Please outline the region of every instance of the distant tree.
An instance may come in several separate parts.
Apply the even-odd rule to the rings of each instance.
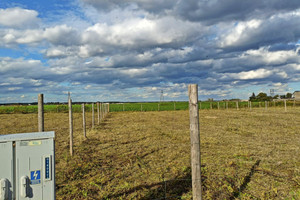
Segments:
[[[279,97],[278,93],[277,95],[274,96],[273,99],[278,99]]]
[[[292,98],[292,93],[287,93],[286,96],[286,98]]]
[[[255,101],[256,99],[255,93],[253,92],[251,97],[249,97],[249,101]]]

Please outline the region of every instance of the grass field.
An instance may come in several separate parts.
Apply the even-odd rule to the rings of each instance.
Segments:
[[[81,121],[82,117],[80,113],[74,113],[75,137],[75,155],[72,159],[68,153],[68,113],[45,113],[45,129],[56,131],[56,177],[57,199],[191,199],[190,139],[189,134],[189,120],[188,111],[176,110],[177,111],[147,112],[112,112],[93,130],[88,131],[88,140],[82,137]],[[300,109],[289,107],[287,113],[281,108],[260,109],[256,108],[251,111],[247,109],[214,110],[204,109],[200,111],[203,199],[300,199]],[[1,134],[32,132],[37,130],[37,114],[0,114],[0,126]],[[91,114],[87,112],[87,124],[91,128]]]
[[[163,111],[184,110],[188,110],[188,102],[146,102],[142,103],[110,103],[110,112],[131,111]],[[37,105],[4,105],[0,107],[0,114],[22,114],[37,113],[38,109]],[[222,101],[218,102],[214,101],[215,102],[202,101],[204,102],[199,102],[199,109],[219,109],[236,108],[237,106],[235,101]],[[68,112],[68,105],[66,104],[53,105],[51,104],[47,105],[47,103],[44,107],[44,112],[49,113],[64,113]],[[267,107],[284,107],[284,102],[276,102],[276,104],[273,102],[267,102]],[[81,104],[73,103],[73,112],[81,113]],[[255,108],[265,107],[265,102],[252,102],[252,107]],[[248,102],[239,102],[239,108],[248,108]],[[91,103],[85,105],[87,111],[91,111],[92,107]],[[287,106],[294,106],[293,101],[287,101]],[[299,101],[294,104],[298,107],[300,106],[300,102]],[[96,111],[96,104],[95,109]]]

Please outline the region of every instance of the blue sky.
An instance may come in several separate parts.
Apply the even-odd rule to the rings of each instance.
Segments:
[[[72,95],[73,101],[159,101],[162,89],[166,100],[187,100],[187,85],[196,82],[199,86],[199,98],[204,101],[208,98],[221,99],[235,98],[246,99],[253,93],[268,92],[274,88],[277,95],[300,90],[300,59],[299,55],[300,25],[300,0],[290,0],[282,4],[282,0],[212,0],[208,1],[190,0],[82,0],[16,1],[0,0],[0,103],[25,102],[37,101],[37,93],[44,93],[46,101],[66,101],[68,90]]]

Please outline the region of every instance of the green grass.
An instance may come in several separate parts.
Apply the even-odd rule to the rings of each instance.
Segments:
[[[133,111],[162,111],[183,110],[188,110],[188,102],[155,102],[145,103],[110,103],[110,112]],[[0,114],[14,114],[21,113],[25,114],[32,113],[37,113],[38,109],[38,105],[28,105],[26,106],[22,105],[18,106],[16,105],[12,106],[9,105],[5,106],[0,106]],[[227,102],[223,101],[217,102],[210,102],[204,101],[199,103],[199,109],[228,109],[237,109],[236,102],[229,101]],[[64,104],[57,105],[44,105],[44,112],[49,113],[64,113],[68,112],[68,105]],[[73,104],[72,108],[74,113],[81,113],[81,105],[77,104]],[[252,107],[254,108],[265,107],[265,102],[252,102]],[[239,109],[248,109],[248,102],[239,102]],[[92,105],[90,104],[85,104],[86,111],[92,111]],[[275,107],[284,107],[284,102],[276,102]],[[288,107],[293,107],[293,100],[286,103]],[[274,107],[274,102],[269,102],[267,107]],[[296,106],[300,106],[300,102],[297,102]],[[95,110],[97,110],[95,103]]]
[[[58,200],[81,199],[109,199],[113,200],[128,199],[175,199],[188,200],[192,199],[191,184],[189,116],[188,111],[178,111],[146,112],[112,112],[92,130],[91,125],[91,112],[87,112],[88,139],[84,139],[82,135],[82,113],[74,113],[74,157],[69,156],[68,133],[68,113],[45,113],[45,131],[54,130],[56,134],[56,196]],[[271,108],[267,110],[263,108],[255,108],[251,111],[247,109],[212,110],[208,109],[200,109],[201,165],[203,192],[203,199],[208,200],[240,199],[244,200],[295,199],[300,199],[300,150],[299,146],[300,136],[300,108],[290,108],[287,113],[281,108]],[[32,132],[37,130],[37,114],[2,114],[0,118],[0,126],[1,134],[24,132]]]

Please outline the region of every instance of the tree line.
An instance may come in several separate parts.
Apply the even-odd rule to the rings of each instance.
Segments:
[[[292,98],[292,93],[288,93],[285,95],[276,95],[272,97],[273,96],[268,96],[267,94],[262,92],[257,95],[256,96],[254,92],[253,91],[252,96],[249,97],[249,101],[255,102],[264,101],[272,101],[274,99],[288,99]]]

